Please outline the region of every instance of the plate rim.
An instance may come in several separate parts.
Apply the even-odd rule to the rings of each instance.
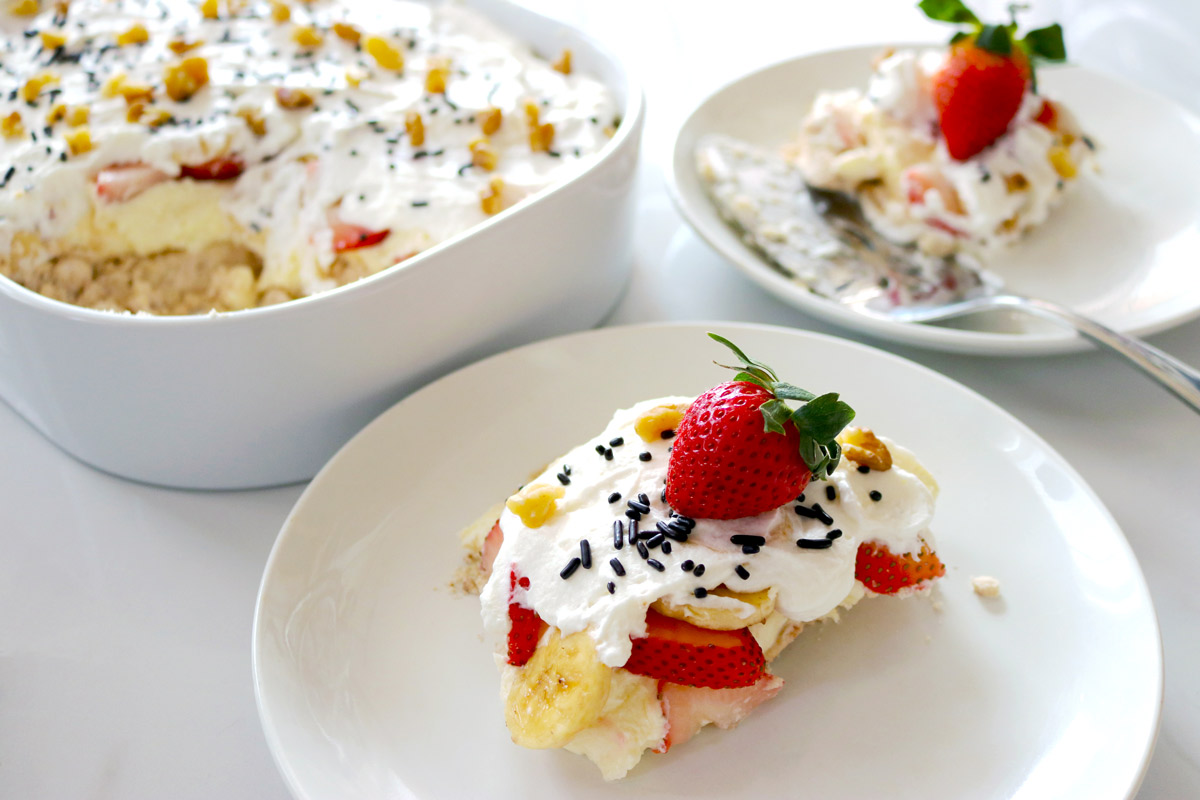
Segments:
[[[898,323],[849,312],[841,304],[801,290],[801,286],[769,266],[763,259],[739,241],[736,247],[709,235],[696,216],[695,200],[681,189],[677,165],[693,161],[690,153],[681,153],[684,138],[714,98],[767,72],[800,63],[857,54],[867,59],[884,48],[943,47],[942,41],[881,42],[823,49],[774,61],[736,76],[706,94],[684,117],[673,134],[663,169],[667,192],[688,229],[725,261],[778,300],[802,312],[844,330],[865,333],[878,342],[892,342],[946,352],[1009,357],[1054,355],[1095,350],[1096,346],[1082,336],[1064,328],[1062,332],[1022,334],[970,330],[913,323]],[[1076,71],[1105,80],[1168,105],[1200,133],[1200,116],[1164,94],[1103,70],[1068,63],[1049,67],[1055,71]],[[1144,337],[1169,330],[1200,318],[1200,303],[1194,309],[1162,320],[1134,326],[1111,326],[1125,335]]]
[[[1149,615],[1149,631],[1155,645],[1147,655],[1153,658],[1153,726],[1141,749],[1138,770],[1130,774],[1123,800],[1134,800],[1146,774],[1161,731],[1164,697],[1165,665],[1160,621],[1141,564],[1122,528],[1099,496],[1072,464],[1032,428],[983,394],[927,366],[875,346],[830,334],[773,324],[710,320],[706,321],[664,321],[604,327],[570,333],[516,347],[469,364],[423,386],[385,410],[345,443],[310,481],[285,518],[268,555],[256,596],[251,635],[251,668],[256,710],[269,752],[290,793],[298,800],[322,800],[308,793],[293,769],[266,704],[261,661],[260,630],[263,623],[264,605],[275,565],[288,545],[294,522],[321,491],[329,474],[341,469],[341,463],[373,436],[414,397],[438,391],[441,385],[467,372],[480,369],[524,351],[568,346],[576,339],[629,335],[648,330],[667,329],[718,330],[722,331],[755,330],[774,336],[834,343],[915,370],[922,378],[939,382],[966,394],[974,402],[981,403],[1038,445],[1075,484],[1111,526],[1118,544],[1130,565],[1135,588]]]

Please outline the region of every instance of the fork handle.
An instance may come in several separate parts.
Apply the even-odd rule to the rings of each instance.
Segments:
[[[1123,356],[1194,410],[1200,413],[1200,372],[1166,353],[1136,338],[1125,335],[1060,305],[1042,300],[1012,295],[997,295],[992,298],[996,305],[1024,311],[1046,319],[1068,325],[1090,340],[1114,351]]]

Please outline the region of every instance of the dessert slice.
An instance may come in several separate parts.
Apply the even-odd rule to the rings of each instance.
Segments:
[[[876,62],[867,88],[819,93],[789,154],[811,185],[856,196],[872,226],[890,239],[938,256],[961,252],[984,255],[1002,248],[1041,223],[1093,161],[1093,145],[1065,105],[1039,94],[1034,65],[1066,59],[1060,25],[1031,30],[1017,39],[1017,24],[985,25],[959,0],[926,0],[919,5],[930,18],[961,25],[948,48],[924,51],[886,51]]]
[[[770,368],[747,357],[731,343],[711,335],[731,348],[742,364],[734,381],[718,385],[694,399],[672,397],[649,400],[617,413],[602,434],[574,448],[509,498],[494,525],[476,525],[471,541],[486,580],[481,593],[484,624],[499,667],[507,727],[515,743],[529,748],[562,748],[588,756],[609,780],[624,776],[648,750],[664,754],[710,724],[727,729],[782,690],[783,680],[769,671],[770,662],[811,622],[833,618],[866,595],[923,592],[943,572],[929,529],[937,485],[908,451],[864,429],[846,427],[855,414],[835,393],[818,396],[779,380]]]

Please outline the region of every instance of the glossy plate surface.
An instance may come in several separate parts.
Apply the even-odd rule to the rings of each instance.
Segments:
[[[1121,331],[1143,336],[1200,317],[1200,161],[1192,157],[1200,148],[1200,119],[1170,101],[1107,75],[1077,66],[1044,68],[1038,73],[1042,93],[1067,104],[1099,146],[1100,174],[1086,175],[1044,224],[989,264],[1011,291],[1062,303]],[[997,312],[935,325],[901,324],[867,318],[813,294],[769,265],[718,216],[693,165],[695,143],[706,133],[723,133],[774,149],[795,137],[818,91],[866,87],[871,61],[882,45],[825,52],[783,62],[738,79],[710,96],[688,118],[677,135],[668,175],[672,194],[684,218],[711,246],[753,280],[783,300],[814,316],[887,340],[949,351],[1015,355],[1083,350],[1089,346],[1069,330],[1026,315]]]
[[[734,731],[707,730],[666,756],[648,754],[626,780],[606,785],[588,760],[562,751],[528,751],[511,744],[505,728],[492,655],[482,640],[478,601],[449,588],[463,554],[456,534],[556,456],[602,428],[614,409],[656,395],[697,393],[727,378],[711,361],[723,355],[698,324],[603,329],[529,345],[462,369],[403,400],[360,433],[315,478],[287,520],[267,565],[257,606],[253,656],[256,690],[267,741],[288,784],[298,798],[520,799],[641,797],[940,798],[1042,798],[1116,800],[1133,795],[1152,747],[1161,708],[1161,649],[1155,615],[1139,568],[1116,522],[1072,468],[1029,429],[988,401],[933,371],[862,345],[779,327],[720,325],[711,327],[810,390],[840,390],[865,424],[911,447],[942,484],[935,528],[948,574],[930,598],[866,600],[837,623],[811,628],[772,665],[788,685]],[[975,596],[970,578],[983,573],[1002,581],[1001,598]]]

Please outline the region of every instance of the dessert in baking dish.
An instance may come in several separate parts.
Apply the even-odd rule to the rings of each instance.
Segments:
[[[957,0],[927,0],[920,5],[933,18],[967,25],[946,49],[888,51],[878,58],[866,90],[853,89],[819,94],[789,154],[811,185],[855,195],[871,225],[895,242],[912,243],[933,256],[961,252],[985,254],[1004,247],[1043,222],[1082,173],[1093,166],[1093,144],[1065,105],[1038,93],[1033,66],[1039,61],[1060,61],[1066,58],[1058,25],[1031,31],[1018,40],[1015,25],[984,25]]]
[[[696,398],[671,397],[649,400],[617,412],[605,430],[567,453],[514,494],[480,546],[487,579],[481,594],[483,619],[500,672],[506,722],[514,743],[531,748],[563,748],[589,757],[609,780],[624,776],[649,749],[661,753],[684,743],[708,723],[730,728],[783,687],[768,665],[807,623],[832,618],[867,595],[920,593],[944,572],[929,529],[937,486],[909,451],[865,429],[844,427],[855,414],[836,394],[814,395],[778,380],[772,370],[734,350],[744,364],[735,381],[717,386]]]
[[[574,70],[569,49],[542,59],[481,16],[455,3],[351,0],[201,0],[13,0],[3,17],[3,70],[14,89],[0,97],[0,272],[48,297],[95,308],[175,315],[247,308],[310,295],[367,276],[443,241],[577,171],[602,148],[618,125],[613,94],[599,82]]]

